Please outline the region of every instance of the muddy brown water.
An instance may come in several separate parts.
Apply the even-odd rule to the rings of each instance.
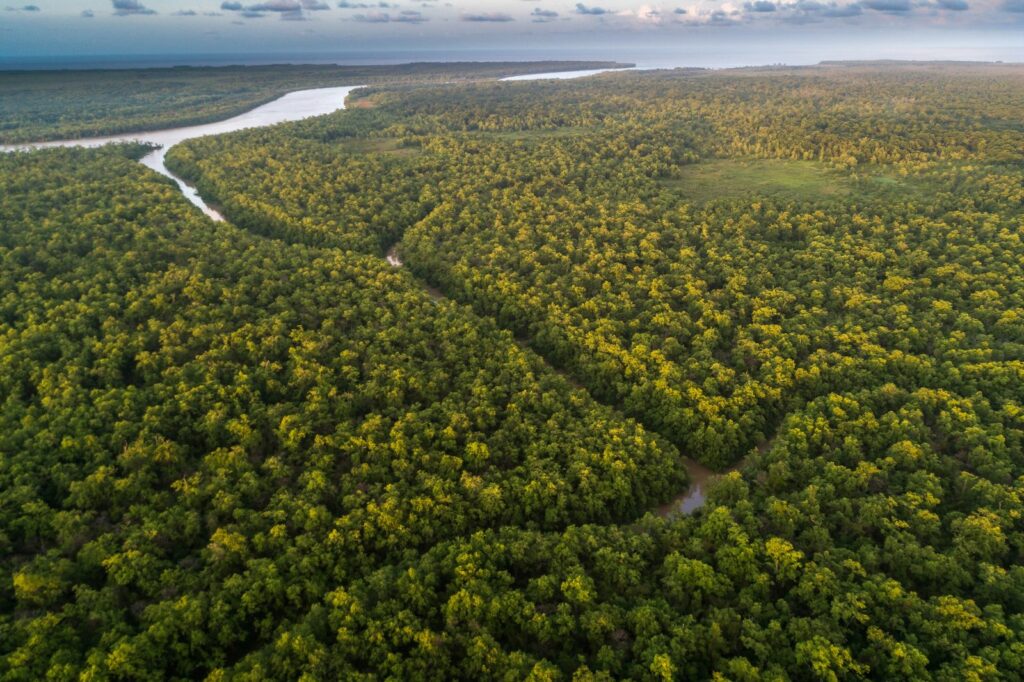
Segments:
[[[716,479],[723,474],[712,470],[691,458],[683,457],[683,463],[689,479],[688,487],[670,501],[658,507],[657,512],[659,516],[666,517],[679,514],[690,514],[702,507],[706,500],[707,486]]]

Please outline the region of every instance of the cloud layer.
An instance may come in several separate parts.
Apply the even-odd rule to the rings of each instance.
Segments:
[[[146,15],[155,15],[157,12],[144,6],[137,0],[112,0],[113,14],[117,16]]]
[[[207,4],[218,0],[183,0],[180,7],[159,7],[164,16],[220,19],[222,23],[277,17],[286,21],[309,21],[317,17],[363,26],[367,35],[384,36],[382,29],[370,29],[369,25],[427,25],[416,34],[491,35],[499,29],[486,27],[506,25],[505,33],[545,35],[552,31],[574,31],[581,35],[596,31],[639,30],[676,27],[773,26],[836,23],[843,26],[968,26],[975,27],[1024,25],[1024,0],[685,0],[685,4],[634,3],[629,0],[481,0],[471,3],[467,0],[222,0],[217,13]],[[121,17],[158,15],[157,10],[146,4],[151,0],[111,0],[112,14]],[[47,5],[26,4],[5,6],[5,10],[28,19],[33,15],[46,15]],[[91,7],[72,8],[71,15],[90,19],[97,15]],[[49,0],[67,5],[88,0]]]

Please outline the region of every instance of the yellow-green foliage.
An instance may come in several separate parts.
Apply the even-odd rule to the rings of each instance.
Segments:
[[[417,679],[1017,680],[1024,669],[1024,134],[1024,81],[1018,66],[622,74],[574,82],[375,90],[372,107],[279,127],[193,141],[171,150],[170,163],[221,205],[236,227],[209,224],[163,184],[111,150],[0,158],[0,569],[0,673],[8,678]],[[684,487],[677,448],[715,467],[744,463],[712,485],[705,506],[693,516],[660,519],[644,513]],[[381,256],[396,246],[410,272],[388,268]],[[422,285],[433,285],[453,300],[434,302]],[[585,388],[577,391],[533,351]],[[702,181],[701,195],[687,194],[686,178]]]

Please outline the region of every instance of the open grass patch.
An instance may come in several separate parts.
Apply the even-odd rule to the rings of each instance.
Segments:
[[[774,159],[747,159],[714,159],[683,167],[679,174],[661,181],[663,185],[693,202],[702,203],[716,199],[731,199],[747,197],[769,197],[786,200],[807,201],[843,199],[896,202],[904,200],[922,201],[938,192],[954,190],[953,179],[942,167],[923,174],[902,175],[894,168],[882,165],[865,165],[849,170],[839,170],[818,162]]]
[[[402,157],[418,155],[422,151],[416,147],[403,146],[400,139],[394,138],[346,138],[340,142],[346,152],[361,154],[377,154]]]
[[[679,175],[662,181],[666,186],[678,191],[688,199],[697,202],[704,202],[716,199],[733,198],[755,195],[803,200],[807,200],[845,196],[852,190],[852,183],[846,175],[819,162],[767,159],[715,159],[683,167]]]

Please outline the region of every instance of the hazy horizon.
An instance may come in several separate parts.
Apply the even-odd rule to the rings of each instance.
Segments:
[[[732,68],[781,64],[793,66],[811,65],[826,61],[886,60],[909,61],[950,61],[1024,63],[1024,49],[989,44],[951,46],[947,48],[901,44],[898,49],[871,51],[800,46],[779,49],[758,45],[737,46],[726,43],[716,46],[703,46],[687,49],[630,48],[565,50],[537,48],[529,49],[437,49],[318,51],[269,50],[260,52],[46,54],[42,55],[0,55],[0,69],[90,69],[285,64],[309,64],[382,65],[421,62],[545,61],[554,60],[616,61],[635,64],[638,68]]]
[[[1024,61],[1024,0],[814,0],[726,2],[701,0],[662,4],[615,2],[576,3],[566,0],[493,0],[461,5],[457,3],[326,0],[105,0],[35,0],[6,6],[0,12],[0,68],[52,66],[153,65],[283,61],[365,63],[424,61],[560,59],[612,59],[647,66],[690,66],[723,67],[779,63],[809,64],[828,59],[903,59],[985,61]]]

